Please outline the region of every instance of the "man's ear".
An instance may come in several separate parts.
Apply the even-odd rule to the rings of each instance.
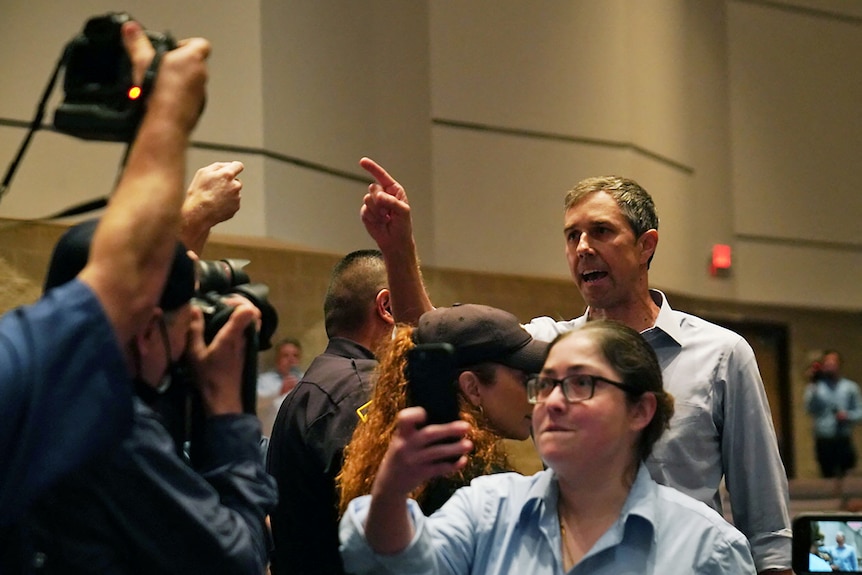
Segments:
[[[480,391],[479,379],[474,372],[467,370],[460,373],[458,380],[458,386],[463,394],[474,407],[482,407],[482,399]]]
[[[159,349],[163,349],[164,345],[161,336],[159,323],[163,316],[163,311],[159,308],[154,308],[153,312],[142,328],[135,334],[133,339],[141,355],[146,358],[153,346],[159,346]]]
[[[377,314],[386,322],[393,325],[395,322],[391,307],[391,291],[387,288],[383,288],[378,293],[375,300]]]
[[[653,256],[656,250],[658,241],[658,231],[655,229],[651,229],[644,232],[638,239],[638,243],[641,248],[641,263],[646,264]]]

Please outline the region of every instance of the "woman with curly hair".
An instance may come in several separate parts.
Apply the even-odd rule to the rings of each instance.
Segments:
[[[432,310],[421,317],[416,328],[404,326],[398,328],[392,340],[378,351],[379,364],[375,386],[370,403],[363,411],[365,418],[357,427],[345,451],[345,459],[339,479],[341,513],[353,498],[369,493],[378,469],[394,432],[398,412],[407,407],[405,369],[407,352],[417,344],[446,343],[454,346],[458,376],[452,383],[459,398],[461,419],[471,424],[469,437],[474,447],[467,459],[467,464],[453,475],[435,478],[418,486],[411,494],[426,514],[431,513],[442,505],[457,488],[467,484],[476,477],[510,469],[500,438],[522,440],[529,437],[532,408],[527,399],[526,378],[540,369],[547,344],[536,341],[521,327],[516,317],[502,310],[484,305],[464,304]]]

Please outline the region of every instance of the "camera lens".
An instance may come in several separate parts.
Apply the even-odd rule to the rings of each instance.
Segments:
[[[249,282],[249,275],[242,269],[251,261],[242,259],[224,259],[220,260],[199,260],[198,265],[198,270],[199,291],[203,293],[209,292],[226,293],[235,286]]]

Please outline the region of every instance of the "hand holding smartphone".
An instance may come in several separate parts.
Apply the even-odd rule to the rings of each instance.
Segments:
[[[452,345],[445,343],[431,343],[427,344],[418,344],[408,351],[405,372],[407,383],[407,406],[422,406],[427,412],[427,424],[441,424],[457,420],[461,416],[455,382],[458,372],[455,360],[455,350]]]

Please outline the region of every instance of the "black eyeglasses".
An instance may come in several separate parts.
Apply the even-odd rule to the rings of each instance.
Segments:
[[[527,381],[527,389],[528,401],[532,404],[542,403],[549,397],[555,387],[559,385],[567,402],[575,403],[591,399],[594,394],[596,382],[600,381],[630,393],[638,393],[640,390],[630,385],[620,382],[613,381],[603,377],[589,374],[574,374],[560,379],[537,375],[530,376]]]

